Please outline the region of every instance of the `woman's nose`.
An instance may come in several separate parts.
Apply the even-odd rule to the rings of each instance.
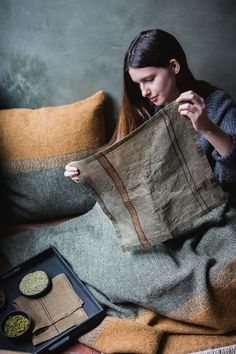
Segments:
[[[147,97],[150,96],[150,90],[144,85],[140,84],[140,86],[141,92],[143,97]]]

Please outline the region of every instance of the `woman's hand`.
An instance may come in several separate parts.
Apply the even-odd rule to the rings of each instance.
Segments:
[[[184,101],[186,103],[181,104],[178,109],[181,115],[184,115],[188,117],[191,121],[193,126],[196,131],[203,134],[211,129],[212,123],[208,117],[204,100],[201,96],[192,91],[186,91],[181,94],[175,101],[180,103],[180,102]]]
[[[80,172],[75,165],[75,161],[73,161],[71,162],[65,166],[65,169],[64,176],[69,177],[70,177],[70,179],[77,183],[79,183],[79,178]]]

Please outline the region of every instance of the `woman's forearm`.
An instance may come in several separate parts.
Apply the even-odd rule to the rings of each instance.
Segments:
[[[227,154],[230,150],[232,145],[232,140],[230,135],[222,130],[222,129],[212,122],[211,122],[207,131],[201,132],[201,133],[210,143],[217,151],[221,156],[223,156]]]

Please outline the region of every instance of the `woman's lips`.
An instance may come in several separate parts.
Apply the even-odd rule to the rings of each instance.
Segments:
[[[158,97],[158,95],[152,97],[150,97],[150,101],[152,101],[152,102],[156,100]]]

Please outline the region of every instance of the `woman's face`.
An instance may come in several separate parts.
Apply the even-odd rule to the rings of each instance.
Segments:
[[[132,81],[138,84],[140,88],[142,96],[147,98],[153,103],[158,106],[164,106],[173,101],[180,95],[180,93],[176,85],[175,68],[170,64],[168,68],[154,67],[134,68],[130,67],[128,71]]]

